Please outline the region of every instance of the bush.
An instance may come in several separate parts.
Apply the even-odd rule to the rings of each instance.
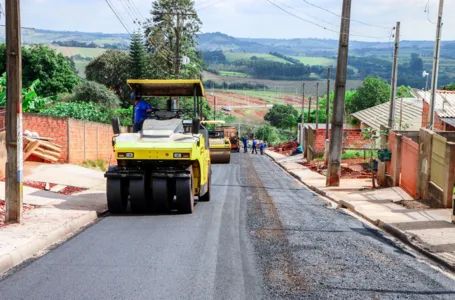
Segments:
[[[59,102],[54,105],[40,111],[40,114],[58,117],[69,117],[81,120],[91,121],[93,122],[110,123],[111,110],[107,107],[100,106],[93,103],[75,102],[66,103],[64,102]]]
[[[74,88],[73,97],[72,96],[73,101],[77,101],[90,102],[105,106],[111,108],[117,108],[120,104],[120,100],[117,95],[112,92],[105,86],[96,82],[90,81],[83,81]]]
[[[104,123],[110,124],[113,117],[114,118],[120,118],[121,124],[123,126],[132,125],[132,107],[127,109],[118,109],[114,110],[104,106],[89,102],[59,102],[54,105],[40,111],[40,114],[59,117],[65,117],[88,121]]]

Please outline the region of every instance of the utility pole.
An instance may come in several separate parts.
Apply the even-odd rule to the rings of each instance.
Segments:
[[[326,111],[326,140],[330,139],[329,138],[329,124],[330,106],[330,91],[331,73],[331,69],[329,66],[328,71],[327,88],[327,92]]]
[[[433,72],[432,75],[432,83],[431,100],[430,105],[429,128],[433,130],[434,122],[434,115],[436,95],[438,82],[439,65],[440,49],[440,44],[442,29],[442,21],[444,5],[444,0],[440,0],[439,7],[437,26],[436,35],[436,40],[434,52]]]
[[[7,74],[7,88],[6,92],[7,96],[6,115],[6,148],[7,152],[6,175],[6,192],[5,196],[6,202],[6,213],[5,222],[22,223],[23,201],[22,189],[23,171],[23,152],[22,129],[22,63],[20,13],[20,0],[6,0],[6,44],[7,64],[6,68]]]
[[[394,49],[393,68],[392,72],[391,91],[391,95],[389,113],[388,127],[393,130],[395,127],[395,102],[397,85],[398,67],[398,55],[400,39],[400,22],[397,22],[396,26],[395,37],[395,45]]]
[[[305,124],[304,116],[304,112],[305,90],[305,83],[303,83],[302,86],[302,110],[301,115],[302,113],[301,120],[302,118],[301,133],[301,145],[305,145],[305,140],[304,142],[305,137],[305,133],[304,122]]]
[[[214,96],[214,121],[216,121],[216,96]]]
[[[176,32],[176,49],[175,68],[175,78],[178,79],[179,79],[180,67],[180,12],[178,12],[176,13],[177,25],[175,30]]]
[[[330,106],[330,91],[331,73],[331,69],[329,66],[328,71],[327,87],[326,114],[326,124],[325,137],[324,158],[324,165],[326,166],[328,165],[329,149],[330,145],[329,136],[329,126]]]
[[[311,110],[312,98],[310,95],[309,99],[308,114],[307,119],[307,123],[310,124],[311,122]]]
[[[316,114],[315,112],[316,120],[316,130],[318,130],[319,122],[318,118],[319,112],[319,82],[315,85],[317,86],[316,91]]]
[[[339,186],[341,174],[341,158],[342,148],[343,128],[344,118],[345,98],[347,74],[348,53],[349,45],[350,22],[351,12],[351,0],[343,0],[342,16],[341,20],[339,44],[337,67],[336,81],[331,133],[331,137],[328,168],[326,184],[328,186]]]

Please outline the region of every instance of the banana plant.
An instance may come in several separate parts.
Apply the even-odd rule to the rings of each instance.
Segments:
[[[37,112],[43,108],[48,104],[56,100],[56,97],[41,97],[37,95],[36,91],[36,87],[40,84],[40,80],[36,80],[27,88],[22,88],[22,106],[24,112]],[[4,74],[0,78],[0,106],[6,106],[6,73],[2,73]]]

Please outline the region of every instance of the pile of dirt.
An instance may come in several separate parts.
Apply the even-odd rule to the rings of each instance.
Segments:
[[[365,163],[363,160],[359,161],[355,160],[343,160],[341,170],[341,179],[367,179],[371,178],[371,173],[369,163]],[[315,172],[317,172],[322,175],[326,176],[327,172],[327,167],[323,165],[323,161],[314,161],[307,163],[300,163],[304,166]],[[376,178],[377,173],[374,177]]]
[[[42,190],[49,190],[56,186],[58,184],[33,181],[25,181],[23,186],[26,186]],[[67,186],[61,190],[56,193],[60,194],[65,195],[70,195],[87,190],[87,188],[83,188],[71,186]]]
[[[1,228],[7,225],[4,223],[5,219],[6,208],[6,204],[4,200],[0,200],[0,228]],[[36,206],[24,204],[23,207],[24,212],[27,211],[29,211],[35,208],[36,208]]]
[[[298,146],[297,142],[285,142],[287,143],[282,143],[274,145],[272,151],[285,155],[290,155]]]
[[[409,209],[414,209],[418,210],[420,209],[424,210],[429,209],[441,209],[445,208],[440,202],[432,200],[401,200],[403,201],[395,202],[395,203],[405,207]]]

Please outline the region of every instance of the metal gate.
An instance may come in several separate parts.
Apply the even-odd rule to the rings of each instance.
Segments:
[[[416,197],[416,181],[418,174],[418,163],[419,149],[419,145],[407,137],[402,137],[401,162],[401,175],[400,186],[414,198]]]

